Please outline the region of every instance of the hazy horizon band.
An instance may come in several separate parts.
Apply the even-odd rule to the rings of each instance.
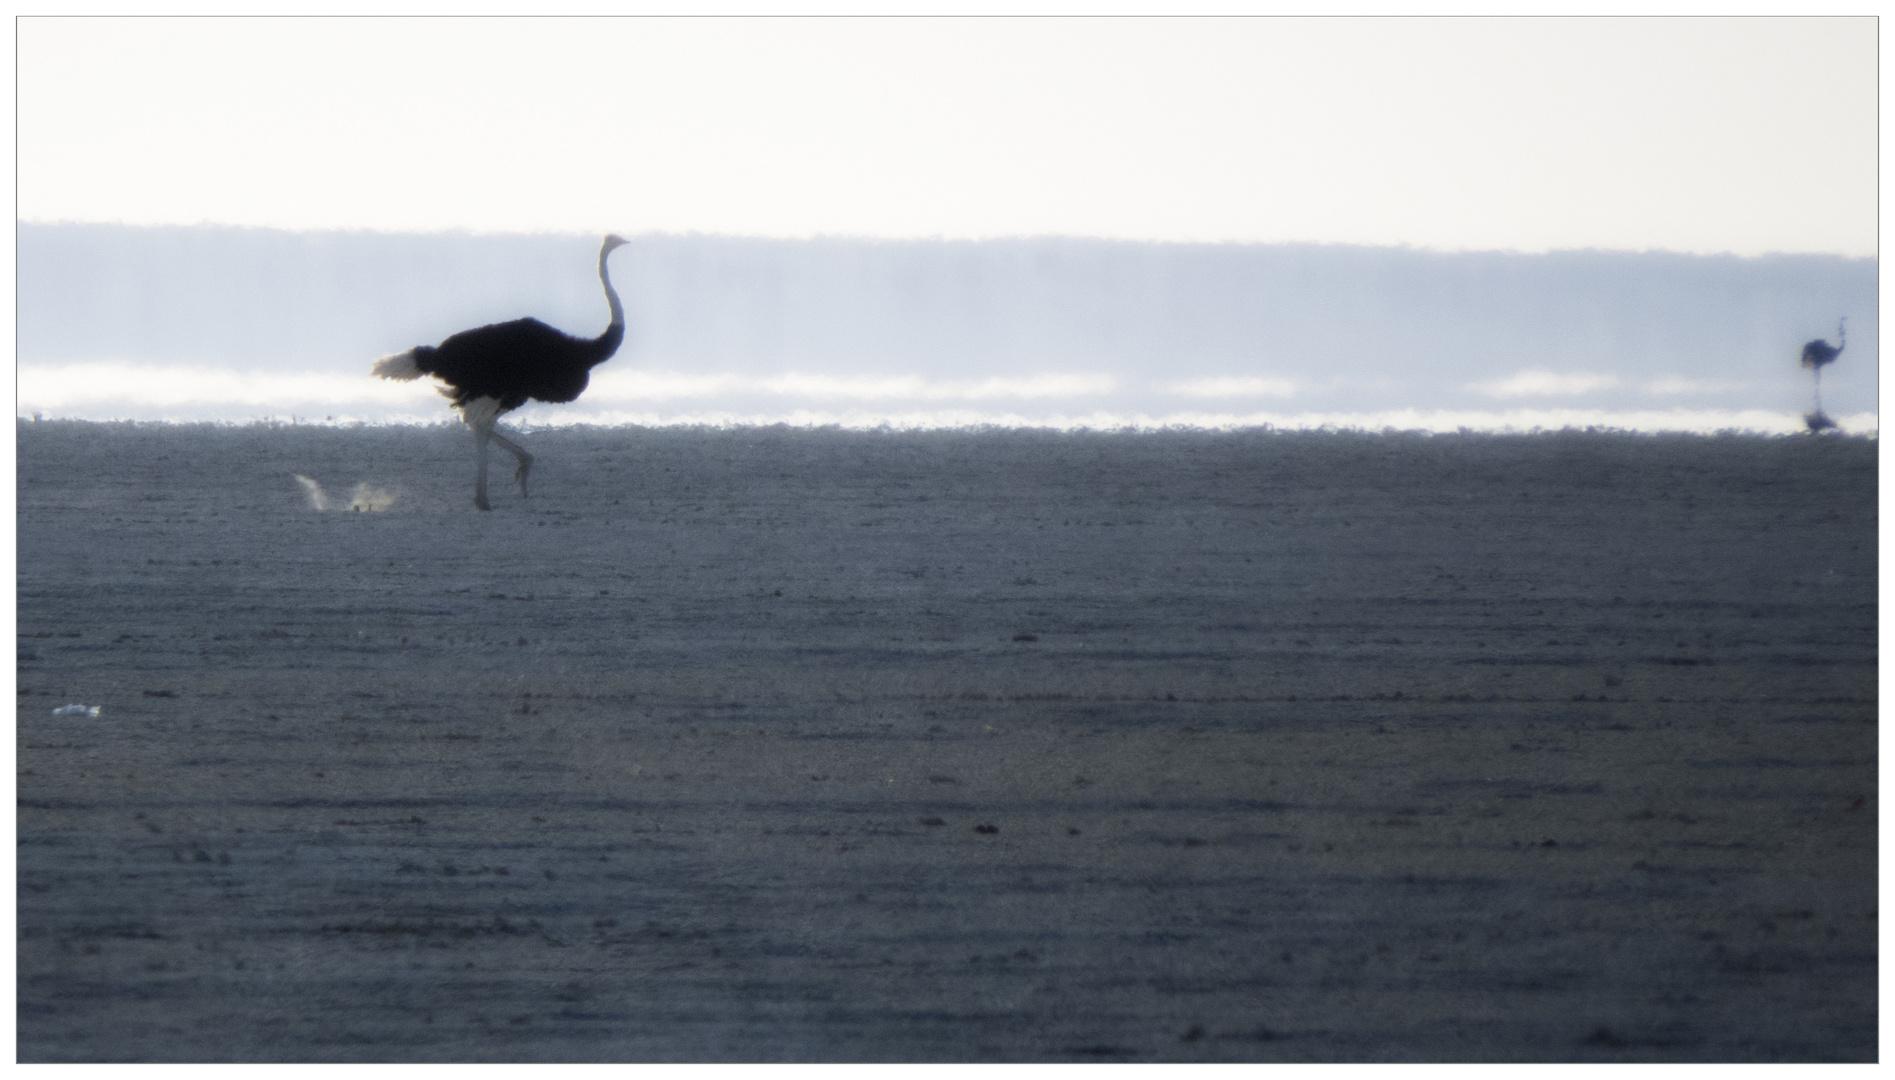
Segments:
[[[1851,431],[1875,430],[1878,332],[1874,263],[1831,258],[1714,259],[1658,255],[1440,256],[1400,250],[1123,244],[1060,240],[962,244],[745,241],[704,237],[644,237],[616,250],[609,268],[625,302],[626,340],[574,403],[523,408],[512,424],[807,424],[858,427],[1322,427],[1511,430],[1596,426],[1633,430],[1803,430],[1803,415],[1819,405]],[[594,242],[581,238],[310,235],[244,230],[21,226],[16,405],[18,415],[222,422],[298,418],[426,424],[450,416],[430,381],[389,382],[369,376],[374,358],[506,317],[528,315],[579,337],[598,332],[605,313]],[[1815,386],[1796,358],[1812,338],[1840,343],[1846,317],[1848,349]]]
[[[1301,388],[1287,379],[1166,380],[1117,376],[1103,372],[1062,372],[955,380],[890,375],[690,373],[629,368],[595,372],[593,384],[579,400],[561,406],[531,402],[506,418],[512,427],[619,426],[670,427],[792,426],[923,430],[991,427],[1072,430],[1238,429],[1517,432],[1582,428],[1659,432],[1792,434],[1806,429],[1801,412],[1755,407],[1629,407],[1528,401],[1496,393],[1491,407],[1326,408],[1295,402]],[[22,419],[204,423],[299,423],[428,425],[456,420],[432,380],[403,383],[334,371],[247,371],[207,366],[96,362],[17,365],[17,416]],[[1880,428],[1877,412],[1855,411],[1832,417],[1846,434],[1875,435]]]

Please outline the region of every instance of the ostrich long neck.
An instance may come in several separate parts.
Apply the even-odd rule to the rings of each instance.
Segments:
[[[619,297],[613,287],[609,277],[607,261],[611,248],[602,248],[599,258],[599,274],[609,306],[610,320],[607,329],[593,342],[598,353],[592,363],[596,365],[610,358],[621,344],[624,334],[624,314]]]

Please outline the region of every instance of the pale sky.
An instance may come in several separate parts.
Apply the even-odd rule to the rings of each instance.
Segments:
[[[1153,240],[1402,244],[1451,250],[1601,248],[1695,252],[1876,254],[1877,75],[1874,19],[531,20],[21,19],[18,25],[18,213],[23,220],[246,225],[322,229],[713,233],[777,237],[977,238],[1053,234]]]

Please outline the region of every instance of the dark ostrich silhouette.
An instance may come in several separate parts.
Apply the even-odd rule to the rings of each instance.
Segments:
[[[454,334],[435,346],[423,345],[376,360],[371,370],[378,377],[405,381],[429,374],[448,384],[441,390],[476,436],[478,466],[475,504],[482,511],[491,509],[487,494],[487,464],[490,439],[514,454],[519,463],[515,476],[524,498],[533,457],[495,429],[497,418],[532,399],[552,403],[573,402],[588,386],[590,369],[613,356],[624,337],[624,311],[608,276],[607,255],[627,241],[616,235],[606,235],[600,250],[598,270],[610,311],[609,327],[596,339],[575,338],[531,317],[488,325]]]
[[[1806,425],[1810,431],[1814,432],[1836,427],[1835,422],[1826,415],[1821,404],[1820,391],[1821,371],[1824,366],[1834,361],[1846,347],[1846,315],[1839,320],[1838,335],[1838,344],[1832,348],[1824,339],[1811,340],[1804,346],[1801,356],[1801,366],[1814,372],[1815,384],[1815,411],[1805,415]]]

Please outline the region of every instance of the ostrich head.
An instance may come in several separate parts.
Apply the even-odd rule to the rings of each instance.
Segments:
[[[630,242],[616,234],[608,234],[604,239],[601,250],[601,256],[613,250]]]

